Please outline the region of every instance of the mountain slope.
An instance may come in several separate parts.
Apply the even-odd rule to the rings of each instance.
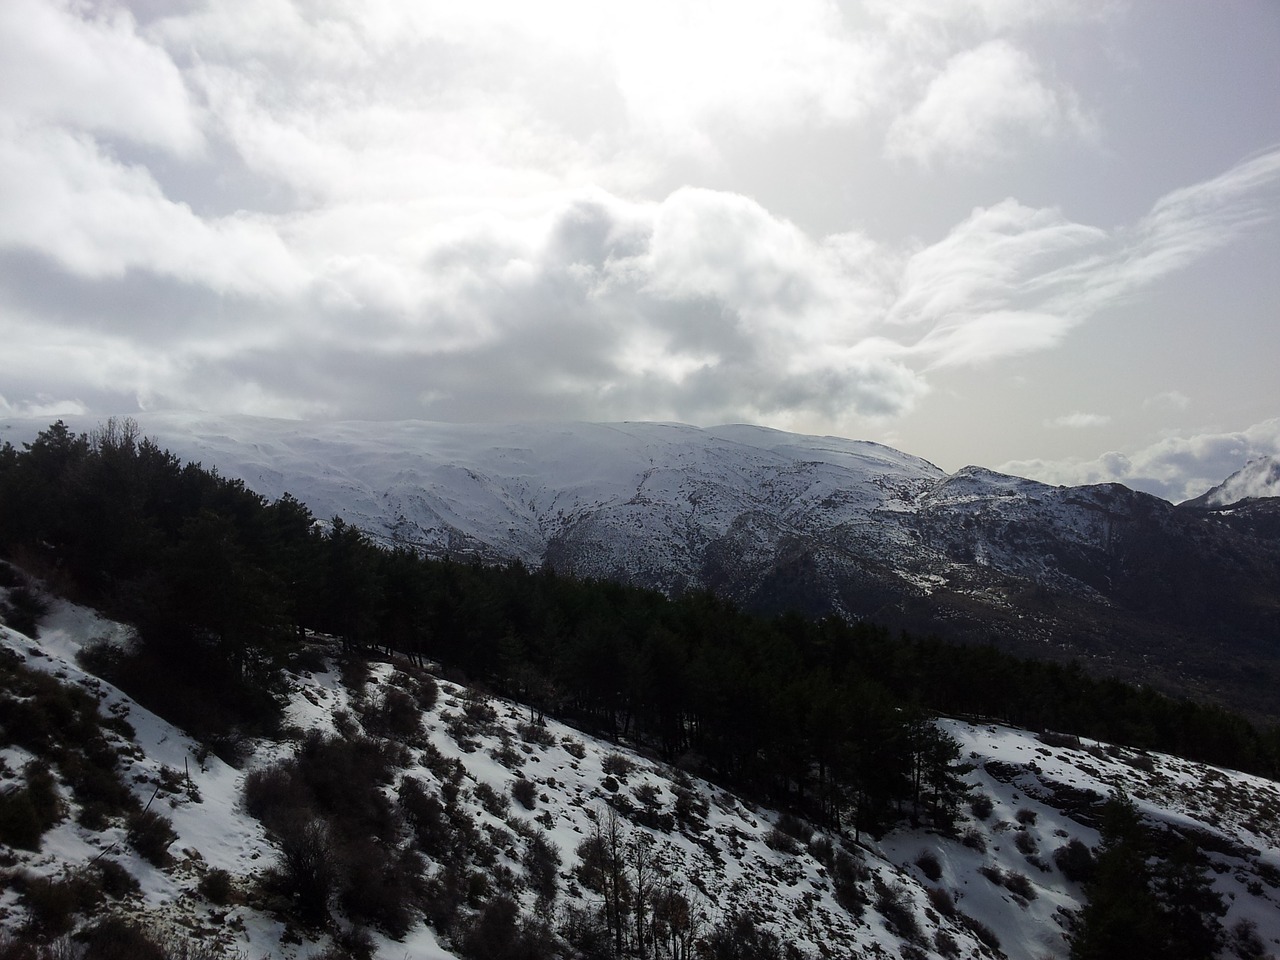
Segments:
[[[411,545],[430,555],[526,563],[678,593],[707,587],[751,609],[838,614],[1000,646],[1030,656],[1084,659],[1101,669],[1179,693],[1196,693],[1273,720],[1280,715],[1275,693],[1280,667],[1280,541],[1219,514],[1183,509],[1115,484],[1063,489],[968,466],[951,476],[920,459],[872,443],[800,436],[744,425],[702,429],[676,424],[451,425],[430,423],[314,423],[169,415],[140,418],[141,430],[180,456],[215,467],[272,499],[289,491],[321,518],[340,516],[382,542]],[[10,421],[0,425],[0,438],[21,443],[45,425]],[[71,425],[86,432],[97,425],[85,419]]]
[[[6,889],[0,896],[0,929],[33,940],[32,878],[83,878],[88,860],[105,852],[138,881],[138,888],[72,918],[82,928],[108,910],[168,927],[213,955],[300,958],[354,938],[343,907],[333,905],[333,921],[314,927],[299,925],[272,883],[282,840],[247,813],[246,784],[338,731],[398,758],[381,793],[407,813],[405,781],[443,802],[457,831],[471,838],[446,858],[428,852],[412,817],[388,835],[420,857],[428,889],[462,856],[486,891],[479,900],[459,903],[445,935],[438,899],[415,900],[404,930],[365,928],[362,941],[377,958],[487,956],[477,936],[492,903],[510,897],[527,918],[542,917],[569,931],[602,908],[579,851],[604,828],[617,831],[627,877],[648,876],[655,933],[700,950],[736,915],[802,956],[1009,957],[1066,956],[1068,918],[1081,904],[1081,889],[1054,861],[1074,840],[1093,847],[1101,798],[1117,787],[1129,791],[1147,825],[1159,835],[1191,839],[1205,858],[1200,870],[1227,907],[1222,923],[1228,934],[1273,952],[1280,941],[1280,789],[1269,781],[1156,755],[962,721],[941,721],[976,767],[967,777],[978,799],[955,839],[905,828],[859,846],[750,803],[618,744],[604,742],[552,721],[532,724],[529,709],[436,678],[436,702],[388,728],[386,704],[420,693],[429,676],[402,662],[337,673],[333,649],[317,637],[313,662],[290,675],[289,740],[253,742],[245,770],[230,769],[188,738],[77,666],[73,654],[90,641],[127,642],[128,630],[59,602],[36,640],[0,627],[0,656],[94,695],[102,718],[116,717],[111,734],[125,780],[140,802],[151,797],[177,835],[154,864],[137,855],[116,818],[97,829],[82,822],[79,796],[59,782],[63,817],[34,851],[4,849]],[[560,861],[547,890],[527,852],[540,842],[553,844]],[[9,781],[31,755],[12,744],[2,749]],[[207,878],[217,869],[228,872],[226,895],[212,898]],[[674,893],[686,907],[677,917],[659,908]]]

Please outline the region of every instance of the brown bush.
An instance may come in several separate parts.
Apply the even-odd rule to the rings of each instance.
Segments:
[[[201,878],[198,887],[199,892],[212,903],[220,906],[228,904],[231,898],[233,888],[231,874],[223,868],[209,869]]]
[[[169,818],[153,810],[139,810],[130,814],[127,819],[127,838],[130,845],[146,860],[156,866],[161,866],[166,862],[168,847],[178,838]]]
[[[1053,852],[1053,861],[1066,879],[1078,883],[1086,883],[1093,878],[1096,868],[1096,860],[1090,848],[1080,840],[1074,838]]]
[[[536,807],[537,791],[536,785],[532,780],[526,779],[518,779],[513,782],[511,789],[511,796],[527,810],[532,810]]]
[[[941,865],[936,856],[932,851],[924,851],[916,858],[915,863],[927,879],[935,883],[941,879],[942,875],[942,870]]]
[[[85,871],[79,871],[60,878],[51,878],[22,873],[13,878],[12,885],[17,891],[21,902],[28,912],[28,929],[39,937],[47,939],[60,936],[71,929],[76,915],[89,913],[102,901],[102,891],[96,880]]]

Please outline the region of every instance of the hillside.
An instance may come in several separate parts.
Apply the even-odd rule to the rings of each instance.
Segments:
[[[1182,837],[1198,850],[1195,872],[1222,902],[1222,956],[1267,956],[1280,948],[1280,790],[1274,782],[1169,757],[985,723],[939,720],[973,767],[964,777],[971,796],[951,835],[901,826],[878,838],[838,836],[735,795],[621,743],[604,741],[401,660],[369,663],[344,659],[337,645],[315,636],[289,673],[284,736],[244,743],[242,768],[235,769],[74,662],[86,644],[130,644],[131,631],[60,600],[39,624],[39,640],[0,627],[6,670],[34,672],[88,693],[136,810],[147,802],[171,822],[174,837],[164,846],[127,837],[127,814],[86,816],[86,797],[63,745],[55,766],[56,820],[31,851],[6,847],[0,927],[22,940],[43,940],[75,927],[93,929],[108,912],[145,921],[199,956],[282,957],[467,957],[607,955],[611,938],[651,956],[749,956],[1020,957],[1066,956],[1069,916],[1083,905],[1082,886],[1062,874],[1075,841],[1096,849],[1104,797],[1123,788],[1161,850]],[[341,868],[319,917],[298,919],[306,900],[275,877],[295,822],[283,814],[291,783],[305,785]],[[53,748],[6,723],[2,770],[12,797],[28,762]],[[615,862],[620,883],[646,892],[610,915],[609,872]],[[362,828],[380,852],[353,859]],[[47,690],[20,700],[36,711],[58,695]],[[5,716],[12,719],[16,680],[5,685]],[[616,843],[616,861],[598,857]]]
[[[271,499],[290,492],[320,518],[341,517],[381,543],[410,546],[428,556],[523,564],[657,589],[671,596],[706,588],[751,610],[835,614],[969,642],[992,643],[1021,655],[1082,662],[1101,673],[1228,705],[1271,723],[1279,719],[1280,541],[1272,535],[1274,499],[1228,512],[1185,509],[1117,485],[1054,487],[969,466],[950,476],[924,460],[872,443],[802,436],[742,425],[707,429],[656,423],[597,424],[453,425],[430,423],[303,423],[257,419],[158,415],[140,418],[141,430],[183,459],[200,461]],[[48,424],[8,420],[0,425],[0,440],[25,443]],[[97,423],[71,420],[72,427],[90,432]]]

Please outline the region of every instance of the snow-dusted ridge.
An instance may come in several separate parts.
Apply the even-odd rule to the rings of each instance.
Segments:
[[[976,565],[1019,576],[1037,576],[1078,593],[1089,589],[989,538],[972,536],[972,520],[996,513],[1005,523],[1019,523],[1028,511],[1075,530],[1085,547],[1099,539],[1094,523],[1044,485],[971,466],[950,476],[926,461],[876,443],[799,435],[745,424],[702,429],[675,423],[464,425],[423,422],[305,423],[247,417],[140,415],[140,430],[182,458],[212,466],[272,500],[290,492],[323,520],[339,515],[383,543],[409,544],[427,553],[552,565],[581,575],[615,578],[670,591],[711,585],[746,603],[770,596],[769,581],[797,550],[820,553],[829,608],[854,615],[870,615],[882,599],[866,603],[834,581],[874,582],[876,598],[887,590],[926,595],[939,582],[967,590],[965,568]],[[11,421],[0,426],[0,439],[29,440],[47,423]],[[99,423],[91,418],[69,418],[74,430],[91,432]]]
[[[661,508],[658,525],[684,526],[689,519],[703,538],[719,536],[745,511],[785,516],[795,524],[864,519],[876,509],[892,507],[944,473],[925,461],[871,442],[805,437],[743,424],[704,429],[674,423],[448,424],[419,421],[312,423],[245,417],[206,418],[194,415],[142,415],[137,418],[143,432],[184,459],[214,466],[272,500],[288,492],[308,505],[319,519],[339,515],[380,539],[414,544],[431,552],[469,553],[540,563],[550,546],[589,516],[625,517],[628,507]],[[0,425],[0,439],[25,442],[49,424],[36,421],[7,421]],[[844,498],[837,516],[811,517],[810,508],[838,495]],[[100,422],[93,418],[65,418],[74,431],[92,431]]]
[[[1018,655],[1080,660],[1170,693],[1212,699],[1268,721],[1280,719],[1273,683],[1280,612],[1272,601],[1280,578],[1280,519],[1245,524],[1224,514],[1181,508],[1115,484],[1060,488],[971,466],[949,475],[925,460],[871,442],[805,436],[743,424],[704,428],[674,423],[449,424],[425,422],[299,422],[239,416],[139,414],[139,430],[183,460],[201,462],[272,500],[291,493],[323,521],[338,515],[381,543],[409,545],[428,555],[549,566],[575,575],[618,580],[672,594],[706,588],[752,610],[836,614],[961,640],[993,641]],[[27,442],[48,426],[43,420],[0,420],[0,441]],[[89,433],[101,424],[96,417],[68,417],[72,430]]]
[[[535,909],[534,893],[523,884],[520,851],[532,835],[542,835],[558,846],[562,859],[554,918],[574,906],[593,909],[597,901],[574,874],[576,848],[614,808],[624,811],[621,827],[630,845],[642,837],[664,881],[685,892],[706,923],[740,910],[809,956],[999,956],[974,936],[972,923],[939,914],[940,896],[997,936],[1005,957],[1065,957],[1064,927],[1082,892],[1053,866],[1053,852],[1073,839],[1096,844],[1098,833],[1061,810],[1064,799],[1127,789],[1148,821],[1204,837],[1215,888],[1227,902],[1226,928],[1249,921],[1272,954],[1280,943],[1280,786],[1270,781],[1168,757],[1034,735],[994,724],[941,720],[976,767],[968,779],[991,800],[991,811],[962,823],[963,841],[905,829],[859,847],[832,836],[858,863],[867,906],[852,913],[839,903],[830,869],[812,852],[822,845],[769,843],[779,813],[747,804],[716,786],[690,778],[621,745],[606,743],[550,720],[537,739],[526,739],[528,708],[491,698],[492,717],[479,724],[462,723],[477,695],[440,679],[440,693],[400,774],[438,786],[441,763],[460,765],[463,804],[496,849],[496,864],[516,879],[512,892],[529,912]],[[156,800],[178,833],[167,865],[156,868],[130,852],[118,823],[96,832],[75,824],[74,800],[63,785],[67,817],[45,836],[40,852],[4,851],[9,868],[57,877],[107,850],[140,881],[142,891],[116,907],[247,957],[305,958],[328,944],[326,936],[291,927],[258,891],[258,882],[277,855],[273,842],[243,808],[241,794],[246,772],[292,752],[292,743],[257,743],[246,770],[230,769],[181,733],[73,663],[75,650],[93,640],[126,638],[128,631],[60,601],[45,621],[39,641],[0,627],[0,647],[30,667],[92,691],[103,713],[126,719],[134,734],[116,734],[126,781],[144,802],[170,772],[188,772],[194,790],[168,789]],[[332,671],[292,674],[288,719],[299,736],[308,729],[332,732],[341,710],[358,719],[362,704]],[[449,943],[419,918],[400,942],[375,933],[376,956],[388,960],[453,957]],[[636,815],[646,793],[658,815],[671,810],[678,782],[706,806],[695,828],[642,826]],[[361,701],[375,703],[407,680],[408,664],[375,663]],[[228,907],[209,903],[198,891],[200,877],[215,867],[231,873],[236,896]],[[11,889],[0,895],[0,929],[21,934],[27,914]],[[524,779],[538,788],[532,810],[510,800],[512,786]],[[3,753],[9,780],[26,759],[11,748]],[[1024,876],[1025,884],[995,883],[988,876]]]

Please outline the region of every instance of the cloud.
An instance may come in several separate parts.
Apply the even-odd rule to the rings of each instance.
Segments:
[[[109,328],[114,375],[149,406],[253,409],[284,415],[489,419],[528,416],[600,419],[642,416],[696,421],[750,420],[852,432],[861,421],[903,416],[928,393],[931,370],[979,365],[1051,347],[1103,306],[1096,289],[1136,290],[1154,274],[1132,256],[1134,231],[1107,231],[1010,200],[975,210],[935,243],[903,249],[852,231],[815,239],[752,199],[731,192],[684,188],[658,201],[627,200],[600,189],[551,194],[510,214],[473,215],[423,227],[402,209],[353,204],[282,217],[204,218],[166,199],[146,171],[112,162],[83,140],[48,134],[43,141],[13,140],[0,149],[0,170],[14,171],[25,189],[1,195],[0,242],[16,250],[39,252],[80,281],[64,304],[67,329]],[[1221,242],[1253,221],[1238,210],[1251,207],[1244,186],[1224,191],[1217,182],[1269,185],[1257,172],[1229,174],[1185,195],[1204,198],[1191,217],[1162,218],[1158,243],[1184,246],[1177,225]],[[128,324],[126,288],[143,301],[181,304],[160,327]],[[49,390],[72,396],[73,391],[51,361]],[[17,305],[38,312],[40,294],[34,289]],[[30,328],[18,327],[11,342],[31,340]],[[1153,215],[1188,203],[1158,202]],[[10,300],[25,288],[13,279]]]
[[[941,31],[952,33],[961,27],[979,28],[989,31],[1006,32],[1038,23],[1069,22],[1101,16],[1112,3],[1100,3],[1095,0],[1048,0],[1031,6],[1016,0],[867,0],[865,5],[869,13],[882,22],[894,33],[920,35]]]
[[[1133,226],[1109,230],[1073,222],[1053,208],[1032,208],[1011,199],[975,211],[939,241],[914,251],[902,269],[897,298],[885,318],[891,328],[900,328],[904,355],[922,358],[930,368],[972,366],[1055,346],[1078,325],[1203,256],[1246,235],[1250,229],[1269,218],[1280,175],[1280,148],[1249,159],[1216,177],[1165,195]]]
[[[1050,309],[1062,269],[1093,259],[1095,249],[1107,239],[1103,231],[1068,221],[1056,211],[1031,208],[1009,199],[989,208],[979,208],[940,241],[913,254],[903,269],[899,294],[887,317],[889,324],[925,331],[909,348],[936,367],[971,365],[1052,347],[1079,319],[1065,311]]]
[[[1280,148],[1273,147],[1251,157],[1215,177],[1165,194],[1133,227],[1116,232],[1116,249],[1102,266],[1084,271],[1076,298],[1082,307],[1092,310],[1122,298],[1232,242],[1257,225],[1274,218],[1280,174]]]
[[[885,146],[888,158],[907,159],[926,167],[940,160],[968,166],[1010,154],[1013,143],[1023,138],[1050,139],[1069,133],[1087,133],[1089,126],[1070,91],[1055,92],[1041,80],[1038,68],[1029,55],[1005,39],[996,39],[956,54],[929,84],[920,101],[890,125]]]
[[[1191,404],[1190,398],[1178,390],[1171,390],[1143,399],[1143,408],[1162,408],[1182,411],[1189,408]]]
[[[88,408],[79,400],[57,400],[45,395],[39,396],[32,402],[15,405],[9,403],[4,396],[0,394],[0,416],[19,418],[40,418],[70,416],[78,416],[88,413]]]
[[[82,4],[33,0],[7,0],[0,8],[0,114],[23,126],[57,124],[157,147],[181,155],[189,155],[199,150],[204,142],[197,111],[178,68],[164,50],[140,36],[128,10],[109,8],[86,14]]]
[[[1043,424],[1047,427],[1061,427],[1078,429],[1103,426],[1111,422],[1111,415],[1079,412],[1075,412],[1046,420]]]
[[[864,238],[845,233],[816,241],[741,195],[689,189],[656,203],[627,201],[599,190],[572,194],[522,220],[492,216],[464,221],[420,236],[415,257],[339,258],[319,245],[300,261],[311,270],[296,285],[227,305],[172,289],[186,316],[149,333],[124,321],[128,302],[161,297],[161,275],[106,269],[130,261],[123,243],[106,264],[59,254],[80,276],[61,302],[67,339],[42,335],[43,346],[28,353],[22,365],[54,383],[93,381],[95,397],[119,383],[146,405],[247,410],[272,414],[461,419],[658,417],[701,421],[747,420],[844,422],[898,415],[912,407],[929,388],[898,356],[892,343],[867,336],[869,321],[886,307],[891,293],[882,280],[884,252]],[[10,281],[7,298],[15,314],[40,308],[39,289]],[[30,275],[36,264],[0,260],[0,274]],[[11,317],[14,342],[31,339],[29,329]],[[329,231],[314,224],[299,228],[315,242]],[[0,362],[0,377],[20,376]],[[163,275],[163,257],[147,272]],[[219,279],[207,263],[207,283]]]
[[[228,2],[159,19],[147,33],[194,62],[187,79],[208,101],[212,125],[231,140],[250,167],[312,198],[416,193],[462,196],[479,189],[504,194],[591,182],[612,189],[638,190],[661,179],[669,164],[689,159],[716,165],[726,130],[756,140],[809,126],[859,129],[892,125],[889,153],[927,162],[943,153],[968,160],[1010,152],[1024,135],[1053,136],[1086,127],[1071,91],[1050,84],[1025,48],[1003,35],[1030,22],[1073,21],[1097,15],[1075,3],[1038,4],[1034,19],[1004,3],[918,5],[902,14],[841,8],[823,0],[750,5],[659,0],[640,7],[567,0],[546,4],[332,3],[304,12],[291,4]]]
[[[104,153],[93,140],[60,129],[20,129],[0,122],[0,247],[40,251],[76,274],[89,277],[119,276],[131,269],[145,269],[231,292],[266,295],[295,290],[305,279],[279,234],[261,219],[246,214],[209,221],[196,216],[188,206],[168,200],[148,170],[119,162]]]
[[[1183,436],[1169,436],[1128,456],[1112,451],[1092,460],[1029,460],[1011,461],[1000,466],[1001,471],[1050,483],[1071,485],[1115,482],[1177,502],[1192,498],[1217,485],[1248,462],[1259,457],[1280,455],[1280,419],[1271,419],[1234,432],[1209,432]]]
[[[1071,222],[1055,210],[1031,208],[1011,198],[986,208],[978,208],[939,241],[915,253],[904,267],[902,291],[889,316],[892,323],[919,325],[1006,306],[1014,295],[1040,294],[1054,282],[1055,274],[1062,266],[1092,257],[1094,249],[1107,238],[1103,230]]]
[[[638,8],[570,0],[543,4],[331,3],[306,11],[287,4],[235,1],[163,18],[149,30],[169,48],[196,57],[189,80],[206,99],[215,123],[253,170],[287,185],[308,202],[325,198],[513,196],[589,182],[620,190],[652,184],[672,159],[692,157],[715,162],[717,134],[727,126],[761,136],[805,122],[851,124],[866,118],[879,100],[889,57],[877,42],[847,29],[836,7],[821,0],[801,0],[786,7],[659,1]]]
[[[501,390],[523,389],[537,408],[591,409],[594,416],[626,416],[636,409],[661,410],[659,415],[700,421],[810,416],[833,421],[898,414],[912,406],[928,389],[916,374],[866,336],[864,309],[884,300],[886,291],[850,272],[850,263],[875,260],[875,249],[842,235],[816,245],[793,226],[740,195],[681,189],[657,204],[628,203],[600,192],[568,202],[534,241],[495,254],[489,243],[460,238],[432,254],[432,275],[445,281],[423,311],[450,329],[476,329],[451,317],[489,317],[482,335],[448,353],[449,375],[434,380],[431,397],[437,412],[473,399],[477,383],[493,384],[483,368],[502,369]]]
[[[888,52],[871,38],[848,31],[834,5],[813,2],[755,6],[748,11],[731,5],[682,3],[677,0],[618,10],[619,22],[612,24],[609,43],[619,88],[630,114],[644,132],[658,132],[660,140],[698,152],[715,151],[706,127],[727,117],[759,134],[794,125],[802,119],[823,123],[863,121],[884,97],[884,76],[892,67]]]
[[[512,419],[525,416],[764,420],[840,432],[916,410],[938,370],[973,367],[1055,347],[1081,323],[1244,233],[1270,210],[1280,151],[1261,154],[1215,178],[1166,195],[1138,222],[1118,227],[1075,222],[1054,206],[988,198],[948,229],[933,222],[911,241],[855,222],[819,235],[784,216],[785,188],[770,205],[729,189],[678,187],[681,183],[714,183],[725,142],[762,148],[796,131],[840,141],[842,177],[863,187],[858,162],[878,165],[882,130],[902,159],[891,175],[908,179],[917,163],[967,162],[1087,131],[1070,90],[1058,83],[1032,26],[1094,17],[1089,4],[1024,5],[1004,0],[874,3],[859,11],[815,0],[745,14],[738,5],[664,2],[638,9],[565,0],[540,5],[228,0],[194,7],[176,0],[133,5],[13,0],[0,19],[0,163],[0,381],[15,406],[71,396],[96,409],[129,403],[302,415]],[[803,164],[785,171],[788,188],[812,175]]]

